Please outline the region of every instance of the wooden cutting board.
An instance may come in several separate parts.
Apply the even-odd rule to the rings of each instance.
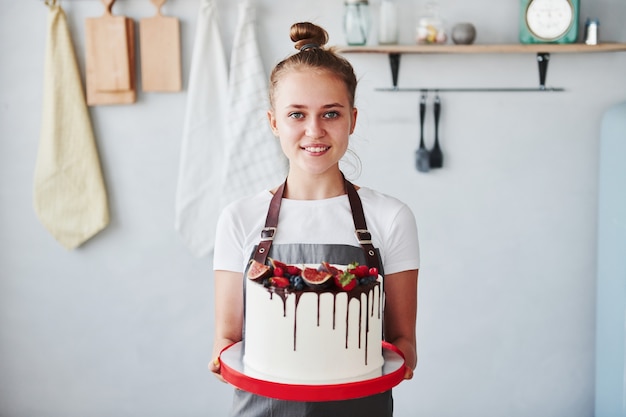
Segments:
[[[141,82],[143,91],[177,92],[181,90],[181,64],[180,41],[180,24],[177,18],[161,15],[161,8],[166,0],[150,0],[157,7],[157,14],[153,17],[141,19],[139,24],[140,36],[141,71]]]
[[[136,101],[134,26],[133,20],[124,16],[114,16],[111,12],[112,7],[115,0],[101,0],[105,7],[105,12],[103,16],[96,18],[87,18],[85,23],[86,39],[86,79],[87,105],[112,104],[128,104]]]

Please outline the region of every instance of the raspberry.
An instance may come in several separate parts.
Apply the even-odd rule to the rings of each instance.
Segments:
[[[362,278],[368,276],[369,272],[369,269],[367,265],[358,265],[354,270],[353,274],[360,278]]]

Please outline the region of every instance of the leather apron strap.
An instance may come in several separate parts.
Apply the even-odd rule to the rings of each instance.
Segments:
[[[346,188],[351,208],[355,229],[356,238],[363,249],[367,260],[367,265],[371,267],[376,267],[382,274],[382,269],[379,262],[379,258],[372,242],[372,237],[367,227],[360,197],[354,185],[347,180],[344,179],[346,184]]]
[[[273,239],[276,233],[278,221],[278,217],[282,200],[286,186],[286,181],[282,184],[281,184],[273,196],[268,209],[265,225],[261,232],[261,238],[253,257],[253,259],[263,264],[265,264]]]
[[[371,233],[368,231],[361,201],[355,186],[344,177],[345,187],[348,196],[355,228],[355,234],[358,242],[364,250],[366,258],[370,267],[375,267],[382,272],[379,257],[372,243]],[[257,261],[263,264],[266,262],[277,228],[279,212],[286,185],[286,180],[277,190],[270,203],[266,219],[265,226],[261,232],[261,238],[253,257]]]

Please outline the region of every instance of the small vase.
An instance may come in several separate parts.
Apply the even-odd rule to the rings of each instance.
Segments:
[[[476,29],[472,23],[462,22],[464,23],[458,23],[453,27],[451,35],[452,39],[455,44],[461,44],[468,45],[473,43],[476,37]]]

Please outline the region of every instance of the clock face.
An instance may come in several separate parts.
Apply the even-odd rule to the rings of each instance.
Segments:
[[[533,34],[539,38],[547,40],[557,39],[567,32],[572,24],[574,15],[572,4],[567,0],[531,0],[526,12],[526,20],[528,27]]]

